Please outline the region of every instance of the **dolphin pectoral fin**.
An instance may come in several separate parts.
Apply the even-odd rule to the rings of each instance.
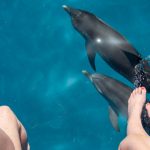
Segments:
[[[117,132],[120,132],[120,129],[118,123],[118,116],[115,111],[110,107],[112,106],[109,106],[109,117],[113,127]]]
[[[95,71],[96,71],[95,60],[96,52],[94,51],[89,43],[87,43],[86,46],[88,58],[91,65],[94,70]]]
[[[124,53],[129,60],[130,62],[133,66],[133,67],[139,63],[141,63],[139,62],[143,59],[141,57],[131,53],[124,50],[123,51]]]

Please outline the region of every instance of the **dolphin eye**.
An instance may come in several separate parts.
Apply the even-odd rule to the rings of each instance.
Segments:
[[[77,13],[76,17],[80,17],[82,14],[82,12],[78,12],[80,13]]]
[[[75,19],[78,19],[82,17],[82,12],[78,12],[74,14],[71,16]]]

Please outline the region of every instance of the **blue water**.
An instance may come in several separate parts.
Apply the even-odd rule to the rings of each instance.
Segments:
[[[27,129],[31,150],[116,150],[120,141],[126,136],[126,123],[124,118],[119,119],[121,129],[120,133],[115,132],[110,123],[108,115],[108,105],[104,98],[101,97],[93,87],[89,80],[82,75],[81,71],[85,69],[92,72],[91,68],[88,61],[83,38],[73,29],[69,16],[61,7],[64,4],[78,8],[87,10],[92,12],[98,16],[125,36],[139,51],[145,58],[150,52],[150,47],[149,43],[150,39],[150,1],[148,0],[106,0],[49,0],[0,0],[0,104],[10,106]],[[114,71],[98,56],[96,62],[98,72],[104,73],[116,78],[130,85],[130,83]]]

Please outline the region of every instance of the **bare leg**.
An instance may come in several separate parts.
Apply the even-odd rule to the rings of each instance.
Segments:
[[[0,109],[0,129],[2,129],[7,136],[8,134],[8,136],[12,142],[15,148],[15,150],[27,150],[27,137],[26,132],[24,128],[18,120],[14,113],[13,113],[9,107],[5,106],[1,106]]]

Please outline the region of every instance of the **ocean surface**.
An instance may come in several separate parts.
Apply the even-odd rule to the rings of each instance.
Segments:
[[[89,11],[93,13],[102,19],[127,38],[137,49],[144,57],[150,54],[150,1],[148,0],[89,0],[4,0],[0,0],[0,105],[8,105],[13,110],[24,125],[28,133],[31,150],[116,150],[120,142],[126,135],[126,121],[122,116],[119,120],[121,130],[119,134],[113,129],[108,116],[108,105],[105,99],[98,93],[90,82],[81,72],[84,69],[93,72],[88,61],[84,40],[73,28],[69,16],[62,8],[64,4]],[[132,86],[129,82],[113,70],[97,55],[96,60],[97,72],[108,74],[129,85]]]

